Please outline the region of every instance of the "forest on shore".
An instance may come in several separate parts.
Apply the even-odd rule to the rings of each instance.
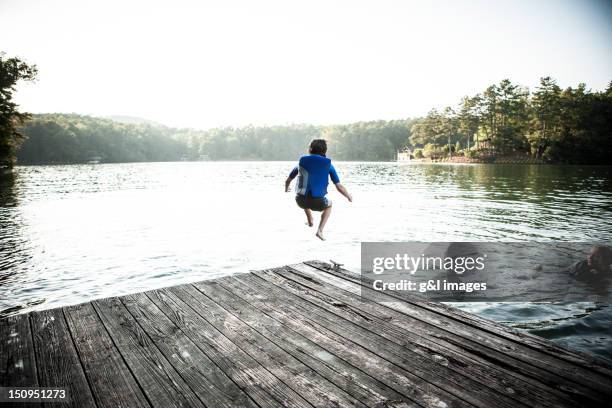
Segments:
[[[314,138],[328,139],[330,157],[339,160],[389,161],[394,159],[398,150],[410,147],[415,157],[441,157],[449,155],[476,157],[483,152],[490,154],[521,154],[556,163],[589,164],[609,164],[612,151],[612,81],[605,91],[589,91],[584,84],[563,89],[551,78],[545,76],[533,92],[508,80],[489,86],[479,94],[463,98],[457,106],[431,111],[423,118],[360,122],[342,125],[319,126],[304,124],[273,126],[228,127],[203,130],[172,128],[149,122],[133,123],[73,114],[37,114],[24,121],[20,131],[25,137],[16,157],[19,164],[83,163],[95,158],[103,162],[123,162],[201,160],[294,160],[304,153],[310,140]]]

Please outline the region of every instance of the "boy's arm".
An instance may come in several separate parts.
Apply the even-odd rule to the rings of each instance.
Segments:
[[[336,188],[341,194],[347,198],[349,202],[352,202],[352,196],[348,191],[340,182],[340,180],[335,169],[333,165],[331,165],[330,170],[330,177]]]
[[[352,196],[344,186],[340,183],[336,183],[335,186],[338,191],[344,196],[348,199],[349,202],[352,202]]]
[[[298,173],[298,167],[296,166],[291,172],[287,178],[285,182],[285,192],[289,192],[290,190],[290,185],[291,181],[295,178]]]

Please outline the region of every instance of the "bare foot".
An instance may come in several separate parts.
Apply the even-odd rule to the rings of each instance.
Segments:
[[[309,227],[313,227],[314,223],[311,221],[309,221],[305,224]]]
[[[318,230],[316,234],[317,237],[323,241],[325,241],[325,239],[323,235],[322,231]]]

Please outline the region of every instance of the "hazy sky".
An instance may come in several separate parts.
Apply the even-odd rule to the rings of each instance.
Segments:
[[[541,76],[552,75],[563,87],[585,81],[590,88],[603,90],[612,78],[612,2],[587,0],[483,1],[300,0],[144,1],[122,0],[0,0],[0,50],[38,65],[40,72],[38,83],[19,85],[17,101],[29,112],[73,112],[98,116],[129,115],[151,119],[171,126],[205,128],[216,126],[305,122],[322,124],[416,116],[426,113],[430,108],[456,104],[463,95],[473,94],[504,77],[533,88]]]

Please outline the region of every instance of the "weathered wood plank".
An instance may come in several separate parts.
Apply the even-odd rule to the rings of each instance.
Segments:
[[[10,316],[0,320],[0,387],[34,387],[38,385],[36,367],[32,337],[29,319],[29,315],[25,314],[22,315]],[[40,407],[41,403],[32,403],[17,402],[13,403],[6,403],[7,408],[12,407],[21,408]]]
[[[366,407],[357,400],[285,351],[274,343],[269,341],[259,333],[221,307],[228,300],[224,299],[218,304],[190,285],[186,285],[170,289],[178,296],[188,304],[200,315],[235,344],[242,349],[278,378],[309,402],[316,406],[355,407]]]
[[[115,344],[147,397],[151,405],[162,408],[175,407],[204,407],[204,405],[161,353],[118,298],[109,298],[94,301],[93,304],[107,330],[113,339]]]
[[[540,337],[516,330],[503,324],[492,321],[437,302],[428,302],[413,294],[399,291],[390,295],[405,302],[411,303],[431,311],[465,323],[476,329],[486,331],[492,334],[533,348],[557,359],[563,359],[579,366],[596,372],[612,379],[612,370],[608,364],[593,356],[559,346]],[[305,264],[328,273],[356,283],[362,284],[360,276],[345,269],[333,270],[330,265],[319,261],[306,261]]]
[[[242,287],[238,288],[234,285],[229,285],[229,291],[225,286],[223,279],[218,282],[212,281],[200,282],[194,285],[209,297],[218,303],[222,302],[224,308],[266,337],[267,341],[273,342],[299,360],[368,406],[415,406],[399,393],[329,352],[312,339],[306,337],[288,328],[281,322],[258,310],[240,296]]]
[[[261,407],[275,407],[282,406],[299,408],[312,407],[308,402],[279,380],[252,358],[224,336],[171,291],[163,289],[146,293],[147,295],[164,313],[178,327],[213,361]]]
[[[45,403],[45,406],[72,407],[79,408],[96,406],[90,387],[87,381],[61,309],[52,309],[44,311],[36,312],[31,314],[31,322],[33,334],[33,342],[36,358],[39,383],[40,387],[52,387],[63,388],[67,390],[68,402]]]
[[[150,406],[136,381],[115,346],[91,303],[85,303],[78,305],[66,307],[63,310],[79,356],[90,385],[98,407],[146,407]]]
[[[482,344],[465,338],[436,324],[431,324],[416,318],[410,313],[396,310],[404,310],[403,301],[384,302],[384,308],[373,307],[383,305],[384,298],[376,298],[366,301],[359,296],[361,288],[353,283],[332,277],[328,279],[326,275],[304,264],[299,264],[289,267],[305,275],[303,279],[308,280],[314,285],[343,289],[343,292],[333,292],[341,299],[354,298],[356,302],[350,303],[358,309],[377,312],[383,320],[403,331],[411,331],[423,337],[427,343],[432,346],[436,344],[445,349],[464,355],[469,358],[490,366],[498,371],[506,373],[530,383],[536,387],[542,387],[555,390],[558,395],[565,395],[580,404],[584,404],[597,398],[590,389],[582,386],[548,371],[516,359],[496,349],[481,346]]]
[[[452,407],[471,406],[468,403],[440,388],[433,386],[412,373],[390,362],[376,354],[354,343],[306,317],[312,312],[299,306],[286,292],[272,284],[252,275],[242,275],[231,279],[236,281],[235,285],[243,284],[246,288],[240,294],[257,308],[274,317],[295,331],[312,339],[325,348],[330,353],[335,355],[380,381],[411,400],[425,407],[447,406]]]
[[[319,281],[305,278],[297,271],[293,274],[283,267],[282,276],[270,277],[281,284],[298,285],[294,287],[299,296],[327,310],[341,318],[348,320],[385,338],[400,346],[400,350],[408,350],[415,353],[420,357],[449,368],[464,377],[472,379],[496,392],[533,407],[556,407],[562,405],[580,405],[579,401],[572,401],[568,396],[555,389],[538,383],[534,384],[532,380],[513,376],[511,371],[502,371],[488,362],[473,355],[468,357],[457,351],[461,350],[449,342],[443,346],[431,341],[420,335],[411,322],[405,315],[383,307],[375,302],[363,302],[359,296],[340,290],[334,286],[326,285]]]
[[[314,321],[391,362],[407,370],[429,383],[447,391],[460,398],[476,406],[487,407],[494,401],[496,406],[510,408],[520,404],[508,396],[486,388],[468,376],[463,375],[452,370],[446,365],[434,360],[434,356],[424,358],[409,347],[404,347],[389,341],[378,333],[369,330],[323,308],[303,297],[298,285],[271,271],[259,271],[255,274],[270,283],[276,285],[288,293],[295,295],[294,302],[310,312],[307,315],[310,320]],[[510,390],[505,392],[510,395]],[[317,298],[311,295],[311,299]],[[322,302],[320,306],[326,306]]]
[[[547,371],[555,376],[565,378],[569,384],[578,384],[600,394],[603,392],[612,395],[611,387],[612,381],[597,371],[567,361],[536,350],[517,341],[513,341],[489,331],[468,324],[460,319],[451,317],[456,310],[451,308],[446,314],[439,311],[432,313],[433,303],[421,301],[421,303],[402,301],[388,293],[379,292],[359,284],[359,280],[350,279],[335,275],[335,270],[329,273],[317,274],[316,278],[324,282],[354,293],[360,294],[370,301],[378,302],[386,307],[394,309],[445,331],[459,336],[460,341],[471,340],[478,344],[479,348],[486,347],[492,350],[498,350],[511,357],[516,362],[524,362]],[[576,394],[583,394],[578,389]]]
[[[467,328],[460,323],[439,314],[433,314],[419,306],[407,303],[375,291],[368,292],[368,289],[349,279],[315,270],[308,271],[300,265],[293,266],[308,274],[311,279],[319,280],[329,285],[357,295],[365,294],[369,302],[376,302],[391,310],[403,314],[409,322],[409,326],[413,327],[433,342],[449,343],[471,354],[479,356],[498,366],[512,370],[537,382],[541,382],[566,394],[579,403],[595,400],[604,400],[608,398],[600,392],[559,375],[552,369],[542,368],[537,359],[537,354],[528,361],[522,361],[519,346],[513,343],[500,345],[489,341],[491,334],[475,329]],[[554,368],[554,358],[542,354],[543,359],[552,360],[551,365]],[[392,319],[390,323],[395,324]]]
[[[22,315],[10,316],[0,320],[0,386],[6,387],[11,386],[36,386],[38,382],[37,377],[35,359],[29,320],[29,315]]]
[[[171,363],[181,376],[207,407],[256,407],[255,403],[218,367],[169,319],[162,312],[144,293],[125,296],[120,299],[162,353]]]

